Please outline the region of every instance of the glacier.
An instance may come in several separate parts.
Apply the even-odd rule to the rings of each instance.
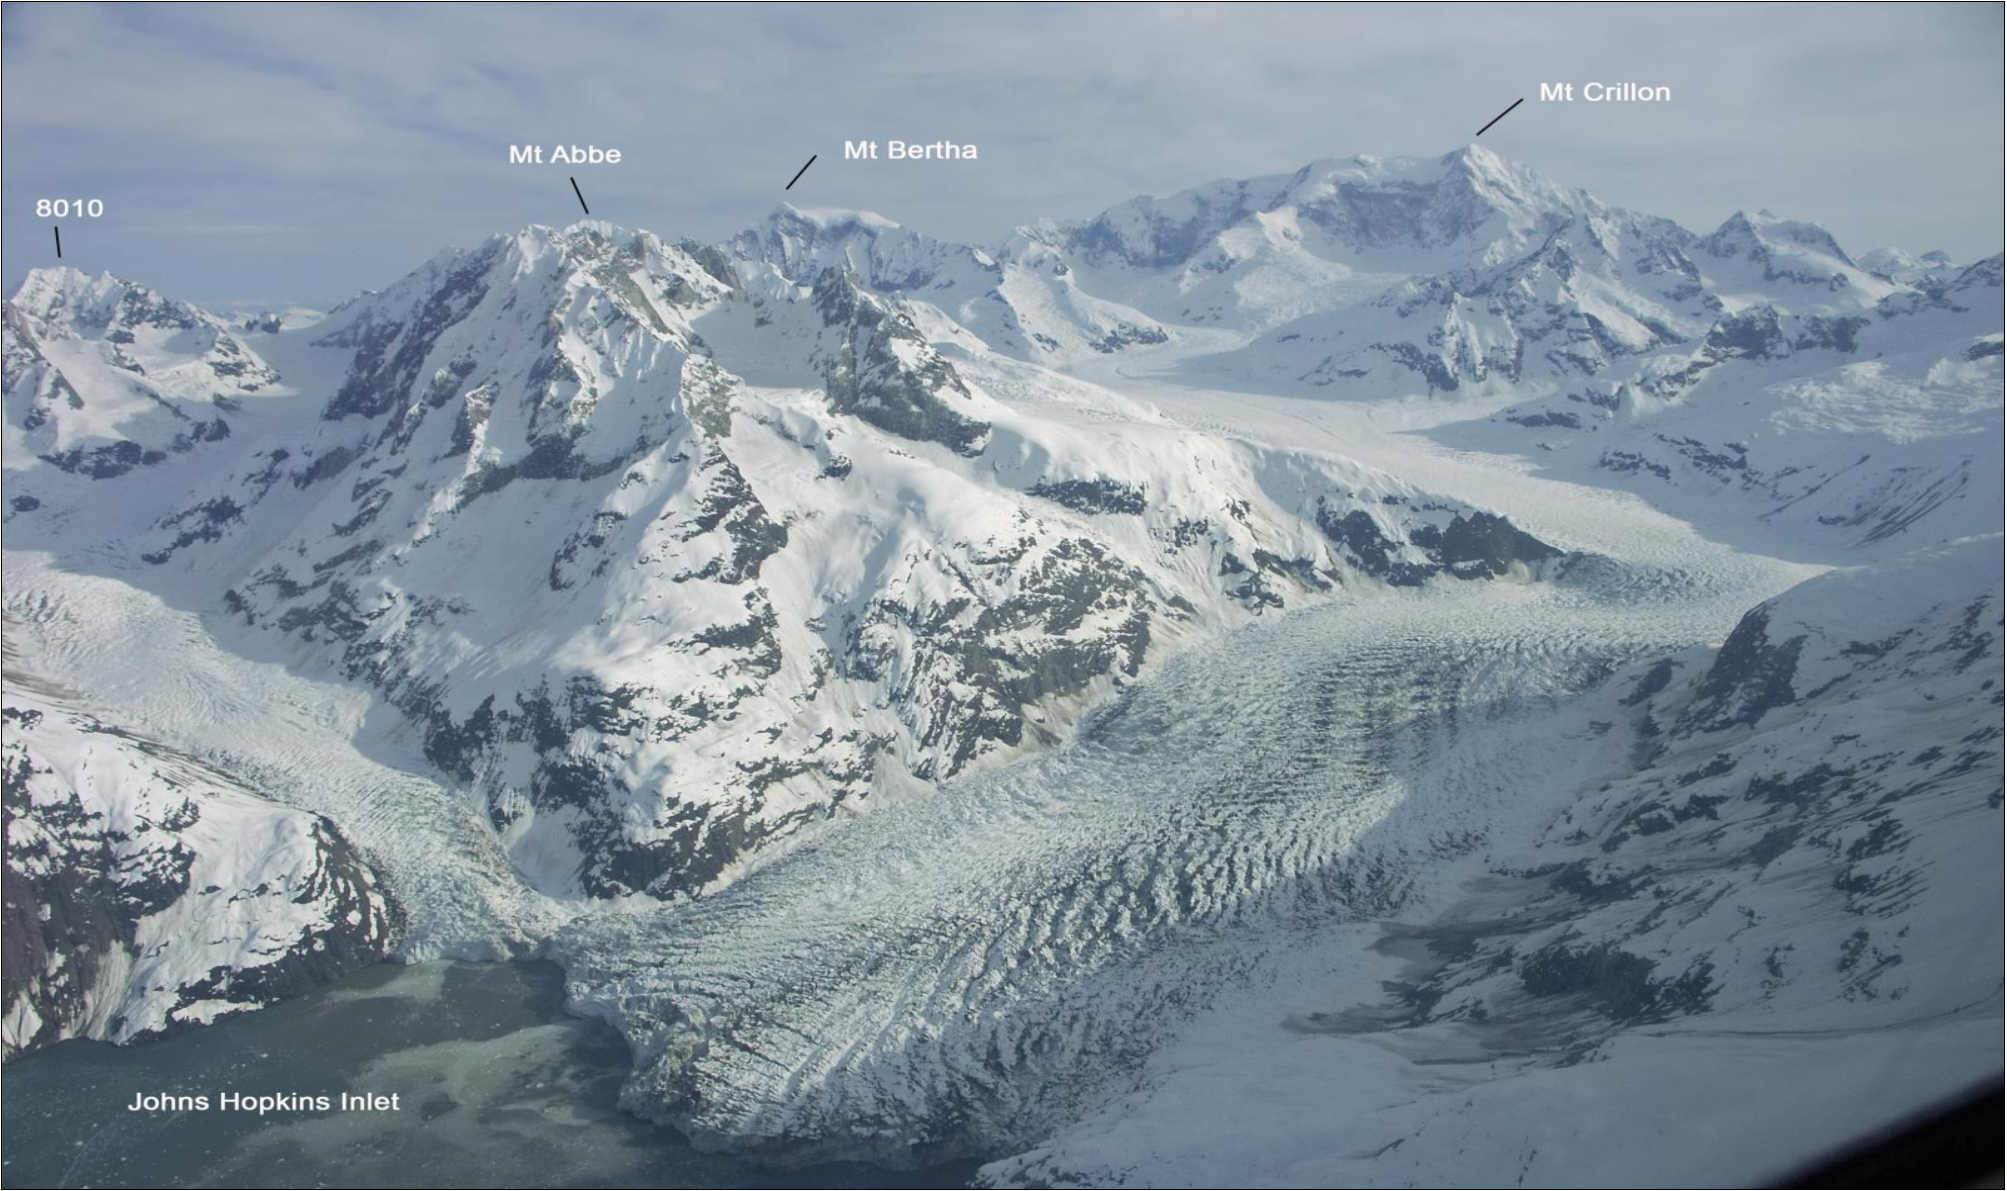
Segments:
[[[1769,1178],[1890,1116],[1864,1079],[1913,1105],[1998,1073],[2000,935],[2001,261],[1847,251],[1817,226],[1757,211],[1706,234],[1620,209],[1472,146],[1436,158],[1354,157],[1028,225],[990,246],[943,242],[875,214],[788,208],[717,246],[589,221],[499,235],[326,312],[215,314],[112,276],[33,270],[4,313],[8,721],[42,709],[17,676],[88,694],[89,714],[292,824],[322,822],[368,875],[371,956],[558,959],[572,1010],[616,1025],[634,1053],[623,1105],[710,1148],[783,1165],[856,1158],[901,1167],[976,1156],[993,1185],[1625,1180],[1580,1155],[1642,1155],[1674,1182]],[[111,978],[55,1029],[7,1010],[8,1051],[72,1034],[129,1039],[178,1012],[159,993],[253,964],[168,945],[151,979]],[[245,866],[288,863],[248,811],[201,852]],[[1711,1086],[1745,1098],[1826,1089],[1774,1119],[1709,1112]],[[1655,1128],[1665,1116],[1721,1121],[1734,1144],[1695,1145]]]

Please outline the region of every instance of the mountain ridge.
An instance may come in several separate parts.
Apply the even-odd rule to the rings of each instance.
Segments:
[[[1495,517],[1352,465],[1290,459],[1283,490],[1267,491],[1265,455],[1205,446],[1217,483],[1175,482],[1164,436],[1110,434],[1140,478],[1090,464],[1074,430],[1015,413],[964,380],[905,312],[828,267],[804,286],[749,261],[736,272],[707,250],[586,220],[563,230],[536,228],[437,256],[395,286],[359,298],[294,336],[252,337],[270,350],[317,357],[326,387],[311,423],[229,449],[240,461],[130,532],[139,563],[210,584],[228,617],[318,646],[346,679],[369,682],[424,727],[427,756],[445,772],[482,790],[493,822],[551,892],[689,894],[722,877],[754,840],[790,832],[889,781],[932,781],[1050,735],[1051,705],[1134,678],[1154,643],[1184,635],[1195,617],[1254,615],[1360,581],[1405,586],[1440,577],[1492,578],[1561,558]],[[797,759],[723,766],[673,742],[723,731],[767,744],[799,736]],[[523,642],[523,677],[499,686],[451,681],[489,639]],[[739,809],[714,824],[663,778],[666,746],[697,785],[738,791]],[[833,530],[829,497],[884,486],[893,507],[924,490],[911,528],[839,499]],[[521,518],[544,561],[483,553],[495,517]],[[882,684],[870,728],[822,717]],[[640,675],[678,653],[698,668],[674,692]],[[561,658],[598,656],[608,619],[640,631],[620,652],[584,666]],[[74,519],[79,490],[9,515]],[[840,543],[859,533],[871,576],[859,584]],[[467,568],[480,569],[507,597],[460,590]],[[739,373],[798,387],[756,390]],[[762,573],[770,564],[789,568],[781,587]],[[587,599],[598,611],[560,630]],[[929,509],[970,506],[945,524]],[[804,720],[803,700],[830,709]]]
[[[1810,225],[1741,213],[1705,236],[1553,184],[1478,149],[1431,158],[1345,158],[1029,226],[992,248],[942,242],[878,216],[789,208],[718,246],[582,219],[453,248],[315,320],[225,319],[115,278],[36,272],[4,318],[9,636],[52,672],[98,675],[107,714],[350,829],[412,917],[394,956],[563,954],[577,1004],[620,1025],[638,1055],[628,1105],[721,1145],[906,1161],[914,1137],[945,1152],[1029,1147],[1057,1129],[1053,1105],[1088,1112],[1235,981],[1280,897],[1347,920],[1422,907],[1433,867],[1526,891],[1529,915],[1564,905],[1593,938],[1484,936],[1486,968],[1416,970],[1408,984],[1445,1007],[1397,1028],[1457,1033],[1469,1004],[1540,1028],[1581,1009],[1599,1024],[1554,1035],[1592,1051],[1640,1020],[1702,1019],[1722,989],[1764,979],[1762,962],[1673,936],[1634,946],[1654,847],[1702,849],[1707,823],[1768,832],[1790,800],[1726,804],[1705,759],[1652,753],[1713,747],[1753,774],[1761,731],[1765,779],[1782,790],[1866,749],[1771,732],[1792,717],[1855,715],[1821,693],[1841,671],[1893,675],[1909,655],[1840,637],[1861,587],[1788,588],[1820,569],[1870,567],[1882,588],[1970,570],[1906,562],[1920,547],[1997,529],[2001,265],[1852,255]],[[1598,817],[1594,841],[1520,834],[1543,877],[1483,868],[1484,842],[1568,809]],[[1833,878],[1873,884],[1941,837],[1910,819]],[[1943,740],[1926,768],[1961,793],[1998,767],[1991,744]],[[1975,591],[1971,625],[1936,609],[1932,629],[1994,649],[1996,611]],[[1551,713],[1564,728],[1542,756],[1509,728]],[[134,625],[163,626],[126,669],[105,651]],[[343,777],[330,796],[288,782],[303,756]],[[162,1004],[157,985],[107,990],[138,1021]],[[198,989],[211,969],[190,950],[161,969]],[[1064,1161],[1029,1157],[998,1177],[1049,1179]],[[1314,1012],[1383,1019],[1371,993]],[[1794,971],[1807,998],[1840,993],[1809,962]],[[1911,669],[1969,696],[1936,652]],[[1791,863],[1840,863],[1807,831]],[[919,1015],[889,1024],[864,988]],[[286,751],[230,741],[270,727]],[[62,1028],[107,1033],[96,1008]],[[1845,924],[1856,903],[1807,901]],[[1885,952],[1895,918],[1863,926]]]

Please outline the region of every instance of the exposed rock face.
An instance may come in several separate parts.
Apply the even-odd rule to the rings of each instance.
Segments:
[[[211,756],[251,698],[209,699],[238,680],[277,697],[271,758],[338,758],[351,826],[405,876],[429,874],[424,955],[546,949],[569,964],[576,1005],[620,1023],[637,1058],[627,1104],[717,1147],[908,1162],[1055,1142],[995,1177],[1073,1183],[1066,1132],[1148,1100],[1138,1074],[1193,1024],[1299,958],[1323,966],[1276,1035],[1369,1035],[1398,1077],[1357,1118],[1444,1099],[1441,1062],[1464,1063],[1472,1098],[1519,1070],[1546,1076],[1727,1013],[1770,1031],[1811,1009],[1862,1032],[1968,1011],[1997,1028],[1997,978],[1963,972],[1959,906],[1997,904],[1999,582],[1998,534],[2001,263],[1854,262],[1822,231],[1757,214],[1704,237],[1560,187],[1474,148],[1433,159],[1353,159],[1121,205],[1088,222],[1034,224],[993,250],[930,240],[872,216],[792,210],[718,248],[586,223],[495,238],[295,330],[290,317],[225,324],[116,280],[37,272],[7,314],[8,558],[36,578],[8,607],[34,616],[40,657],[77,668]],[[222,799],[223,778],[87,720],[10,707],[8,752],[8,825],[34,863],[8,873],[8,1038],[162,1031],[299,987],[378,948],[392,917],[366,867],[321,820]],[[64,760],[169,769],[176,801],[117,820]],[[196,712],[160,711],[193,688],[82,644],[84,625],[171,625],[150,657],[191,660]],[[285,873],[205,877],[210,831],[243,821],[287,840]],[[231,895],[256,943],[222,955],[158,950],[169,922]],[[1393,986],[1357,975],[1374,931],[1414,963]],[[1493,493],[1540,534],[1418,483]],[[1409,432],[1538,464],[1483,462],[1396,437]],[[1883,566],[1915,544],[1954,539],[1955,549]],[[1842,569],[1775,600],[1814,564]]]
[[[111,479],[230,438],[231,426],[224,416],[242,398],[270,388],[280,379],[222,320],[110,275],[92,279],[72,269],[36,270],[0,317],[0,360],[8,424],[23,433],[18,448],[65,472],[93,480]]]
[[[1517,621],[1482,599],[1417,602],[1414,617],[1341,621],[1327,608],[1191,652],[1037,763],[963,780],[948,798],[853,827],[775,861],[695,907],[604,921],[562,944],[577,1003],[622,1025],[637,1053],[628,1103],[722,1149],[907,1163],[1054,1143],[1147,1099],[1187,1055],[1254,1045],[1280,1055],[1318,1035],[1362,1036],[1395,1055],[1404,1095],[1439,1095],[1453,1119],[1465,1092],[1528,1075],[1528,1083],[1623,1055],[1641,1029],[1736,1030],[1789,1047],[1811,1019],[1896,1029],[1955,1012],[1985,1022],[1998,977],[1965,961],[1973,939],[1998,938],[1998,914],[1969,908],[1999,884],[2001,610],[1995,538],[1904,562],[1811,580],[1751,610],[1728,642],[1612,662],[1607,643],[1658,630],[1651,610],[1614,597],[1601,611],[1543,589]],[[1374,922],[1403,964],[1394,983],[1356,954]],[[998,1183],[1063,1181],[1065,1156],[1004,1166]],[[1296,999],[1293,1015],[1207,1010],[1220,995],[1263,1007]],[[1181,1028],[1195,1041],[1162,1066],[1144,1060]],[[1240,986],[1250,964],[1283,984]],[[1434,880],[1433,914],[1406,917]]]
[[[979,455],[990,427],[954,407],[967,404],[971,395],[953,369],[930,348],[910,319],[860,291],[848,275],[826,270],[816,283],[813,298],[827,325],[840,329],[842,338],[826,377],[829,406],[838,413],[853,414],[887,432],[914,440],[937,442],[962,455]]]
[[[1507,519],[1483,512],[1455,513],[1444,527],[1425,522],[1410,530],[1406,545],[1386,536],[1376,515],[1359,508],[1338,516],[1328,504],[1319,506],[1318,525],[1329,539],[1343,548],[1354,564],[1366,573],[1395,586],[1417,586],[1442,573],[1458,579],[1491,578],[1507,574],[1515,564],[1526,565],[1561,557],[1561,552],[1515,528]]]
[[[1101,478],[1090,480],[1041,481],[1028,490],[1032,495],[1046,498],[1081,512],[1139,515],[1147,508],[1147,498],[1142,490],[1115,480]]]
[[[4,725],[5,932],[0,979],[0,1042],[9,1056],[75,1036],[123,1042],[159,1036],[301,993],[378,959],[391,941],[397,914],[386,888],[328,820],[265,802],[228,777],[151,741],[121,732],[53,697],[35,694],[10,673]]]
[[[1058,738],[1079,705],[1138,676],[1156,646],[1206,622],[1328,596],[1351,578],[1415,585],[1437,574],[1486,578],[1546,548],[1473,530],[1496,519],[1358,470],[1292,459],[1286,469],[1333,510],[1372,507],[1375,528],[1401,541],[1399,565],[1344,554],[1300,518],[1297,493],[1264,491],[1260,458],[1218,451],[1223,481],[1195,486],[1166,441],[1117,450],[1142,465],[1092,472],[1094,447],[1068,428],[1021,415],[974,384],[921,332],[914,308],[777,241],[775,265],[588,222],[563,231],[537,228],[437,258],[383,293],[362,297],[294,335],[339,383],[304,419],[237,446],[231,466],[203,473],[139,534],[137,557],[172,582],[198,584],[232,620],[307,643],[338,676],[369,684],[420,728],[424,757],[473,793],[530,883],[553,894],[685,896],[716,887],[747,857],[836,814]]]

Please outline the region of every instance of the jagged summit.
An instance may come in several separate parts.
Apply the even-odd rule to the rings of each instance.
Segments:
[[[1747,243],[1769,240],[1790,242],[1826,254],[1843,263],[1850,265],[1855,264],[1828,231],[1816,223],[1783,218],[1766,209],[1760,209],[1754,214],[1739,210],[1730,216],[1710,237]]]
[[[72,293],[96,284],[119,283],[124,281],[108,272],[102,272],[94,278],[83,271],[67,265],[31,266],[11,300],[15,305],[22,306],[44,302],[49,296]]]
[[[1273,607],[1352,571],[1400,587],[1494,568],[1493,543],[1519,563],[1544,554],[1441,497],[1424,504],[1387,477],[1339,484],[1315,463],[1312,493],[1269,494],[1238,457],[1211,487],[1162,471],[1167,439],[1118,462],[1091,439],[1015,409],[988,355],[1062,365],[1209,336],[1215,345],[1189,370],[1342,398],[1541,393],[1543,405],[1512,412],[1528,428],[1592,430],[1611,413],[1663,409],[1741,378],[1744,364],[1851,358],[1871,336],[1849,321],[1889,292],[1918,297],[1920,318],[1968,305],[1947,352],[1983,371],[1984,269],[1944,301],[1854,266],[1822,228],[1741,212],[1708,237],[1603,204],[1472,144],[1435,157],[1351,157],[1123,204],[1084,222],[1043,224],[992,250],[937,240],[870,213],[780,207],[721,248],[669,240],[601,219],[529,226],[441,255],[302,331],[260,331],[318,417],[278,451],[242,460],[238,403],[286,383],[223,322],[123,281],[54,268],[31,272],[15,300],[23,311],[124,310],[39,328],[9,317],[10,466],[51,465],[65,483],[125,476],[190,458],[239,458],[239,470],[166,518],[131,531],[148,563],[193,566],[219,541],[254,540],[273,575],[236,591],[247,616],[389,651],[460,649],[452,630],[384,611],[474,565],[481,512],[553,491],[572,499],[550,545],[549,589],[577,602],[636,548],[678,573],[743,585],[792,537],[786,516],[821,517],[824,495],[855,490],[866,505],[924,476],[948,507],[985,510],[963,540],[979,555],[1019,515],[1138,517],[1161,537],[1094,539],[1094,569],[1127,576],[1165,546],[1219,555],[1159,584],[1129,612],[1153,624],[1177,607]],[[576,848],[583,869],[541,874],[551,888],[695,888],[726,864],[689,842],[643,862],[655,830],[611,827],[625,794],[607,795],[589,841],[547,813],[522,817],[522,841]],[[1045,687],[1004,678],[970,716],[878,723],[908,769],[943,774],[1022,732]],[[508,748],[466,739],[481,701],[400,687],[389,693],[471,774]],[[673,549],[643,531],[638,492],[701,509]],[[835,583],[772,597],[810,620],[875,588]],[[855,784],[842,766],[790,780],[785,816]],[[240,527],[252,516],[298,516],[287,491],[326,505],[286,529],[290,555]],[[892,638],[944,595],[935,574],[878,615]],[[748,614],[738,593],[661,622],[700,634]],[[1059,668],[1069,675],[1119,675],[1131,655],[1107,626],[1093,659]],[[1902,520],[1888,496],[1836,485],[1848,503],[1821,516]],[[493,687],[512,700],[562,676],[545,652]],[[928,509],[929,532],[962,533],[959,515]],[[1674,475],[1653,453],[1607,465]],[[766,434],[783,434],[787,451],[738,454]],[[838,657],[856,657],[864,639],[820,637]],[[743,810],[766,788],[727,776]],[[1246,503],[1251,522],[1221,517],[1222,500]],[[1812,483],[1825,473],[1796,462],[1782,473]],[[593,681],[629,681],[625,665],[609,665]],[[882,545],[883,521],[854,532]],[[790,830],[761,810],[760,831]]]
[[[1863,1041],[1905,1049],[1911,1029],[1959,1031],[1937,1051],[1992,1059],[1998,1038],[1997,931],[1958,934],[1972,907],[1998,904],[1999,529],[2002,258],[1965,268],[1850,258],[1816,227],[1745,212],[1707,236],[1602,203],[1471,145],[1435,157],[1342,157],[1034,225],[996,247],[954,244],[864,213],[781,209],[722,246],[587,221],[524,227],[439,256],[313,325],[244,330],[115,279],[37,271],[4,318],[8,645],[55,682],[103,696],[104,718],[61,723],[9,695],[8,839],[39,830],[52,893],[51,932],[136,942],[147,968],[9,950],[3,1045],[124,1032],[258,990],[273,956],[549,956],[565,964],[571,1004],[624,1030],[636,1064],[623,1100],[703,1144],[786,1160],[1004,1155],[1052,1138],[988,1182],[1230,1180],[1250,1168],[1243,1135],[1303,1120],[1268,1182],[1331,1177],[1334,1107],[1350,1182],[1461,1185],[1517,1168],[1557,1181],[1579,1104],[1700,1070],[1683,1102],[1765,1096],[1772,1066],[1692,1059],[1762,1049],[1806,1070],[1861,1070]],[[334,821],[352,854],[296,812],[221,814],[221,799],[123,798],[106,780],[187,782],[166,748],[213,760]],[[1180,1157],[1104,1150],[1096,1134],[1152,1115]],[[356,878],[331,898],[354,859],[407,911],[395,939]],[[118,898],[89,875],[119,855]]]
[[[166,320],[177,324],[198,318],[199,312],[189,304],[170,300],[146,286],[106,271],[93,276],[71,266],[39,266],[28,271],[9,304],[19,313],[38,319],[101,327],[117,322],[134,323]]]
[[[8,482],[32,528],[88,500],[81,482],[157,472],[178,495],[119,531],[134,563],[215,591],[236,621],[307,645],[407,716],[432,763],[481,799],[530,883],[558,895],[691,894],[723,879],[745,856],[897,781],[935,781],[1047,737],[1079,701],[1130,678],[1198,618],[1242,617],[1327,596],[1346,584],[1403,587],[1528,575],[1559,556],[1485,511],[1348,462],[1287,454],[1295,488],[1269,490],[1269,453],[1116,424],[1088,430],[1000,400],[976,331],[948,329],[964,350],[953,359],[933,342],[945,290],[1020,292],[1024,267],[875,221],[779,211],[764,232],[721,251],[592,220],[526,227],[441,256],[306,330],[269,336],[300,369],[301,420],[209,418],[130,405],[114,341],[77,331],[9,339],[34,365],[9,371],[9,412],[25,435],[73,434],[36,451],[57,465]],[[1076,306],[1016,326],[1094,339],[1104,351],[1167,337],[1152,321],[1081,294]],[[183,368],[191,403],[210,375]]]

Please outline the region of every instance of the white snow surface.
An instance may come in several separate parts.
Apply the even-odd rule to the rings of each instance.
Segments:
[[[1624,699],[1581,699],[1515,724],[1522,761],[1500,752],[1485,782],[1499,800],[1481,850],[1430,867],[1392,913],[1332,916],[1248,946],[1237,984],[1149,1059],[1132,1088],[1027,1152],[984,1169],[995,1185],[1761,1185],[1997,1073],[2000,1026],[1999,773],[1969,771],[1972,709],[1999,707],[2000,542],[1997,537],[1803,584],[1769,604],[1771,640],[1806,633],[1792,686],[1819,694],[1743,725],[1696,733],[1635,775],[1620,753],[1596,762],[1597,740],[1623,747]],[[1611,943],[1708,988],[1706,1010],[1611,1022],[1607,988],[1530,999],[1539,957],[1589,953]],[[1541,876],[1557,869],[1583,878],[1564,917]],[[1601,791],[1555,813],[1542,793],[1557,787]],[[1815,789],[1795,805],[1780,787],[1810,772]],[[1888,725],[1900,723],[1901,753],[1891,753]],[[1679,659],[1693,676],[1708,650]],[[1417,784],[1405,807],[1437,785]]]
[[[338,872],[326,819],[265,800],[202,762],[105,724],[65,692],[9,674],[4,759],[11,785],[7,842],[9,869],[34,881],[71,864],[85,864],[104,881],[83,891],[85,899],[122,899],[140,906],[126,939],[100,939],[89,953],[51,953],[48,976],[75,1000],[66,1019],[47,1019],[24,989],[0,1010],[0,1043],[9,1054],[69,1037],[140,1039],[258,1007],[267,1000],[241,993],[192,1000],[187,989],[203,986],[219,971],[251,976],[297,952],[323,949],[328,931],[345,929],[381,940],[389,935],[388,904],[367,868]],[[72,904],[54,908],[72,914],[89,909]],[[61,971],[79,965],[76,979]]]
[[[784,209],[717,249],[590,222],[494,238],[299,327],[247,330],[116,280],[37,272],[7,309],[6,610],[19,662],[285,804],[327,815],[377,862],[410,917],[402,957],[550,954],[569,968],[574,1008],[615,1022],[635,1047],[627,1104],[714,1146],[790,1160],[981,1155],[996,1185],[1734,1184],[1774,1177],[1836,1142],[1999,1070],[2001,265],[1845,251],[1819,228],[1759,212],[1703,236],[1555,184],[1473,145],[1439,158],[1352,158],[1120,205],[1092,221],[1029,224],[1001,246],[953,245],[868,213]],[[1557,553],[1487,569],[1431,564],[1429,540],[1495,514]]]

